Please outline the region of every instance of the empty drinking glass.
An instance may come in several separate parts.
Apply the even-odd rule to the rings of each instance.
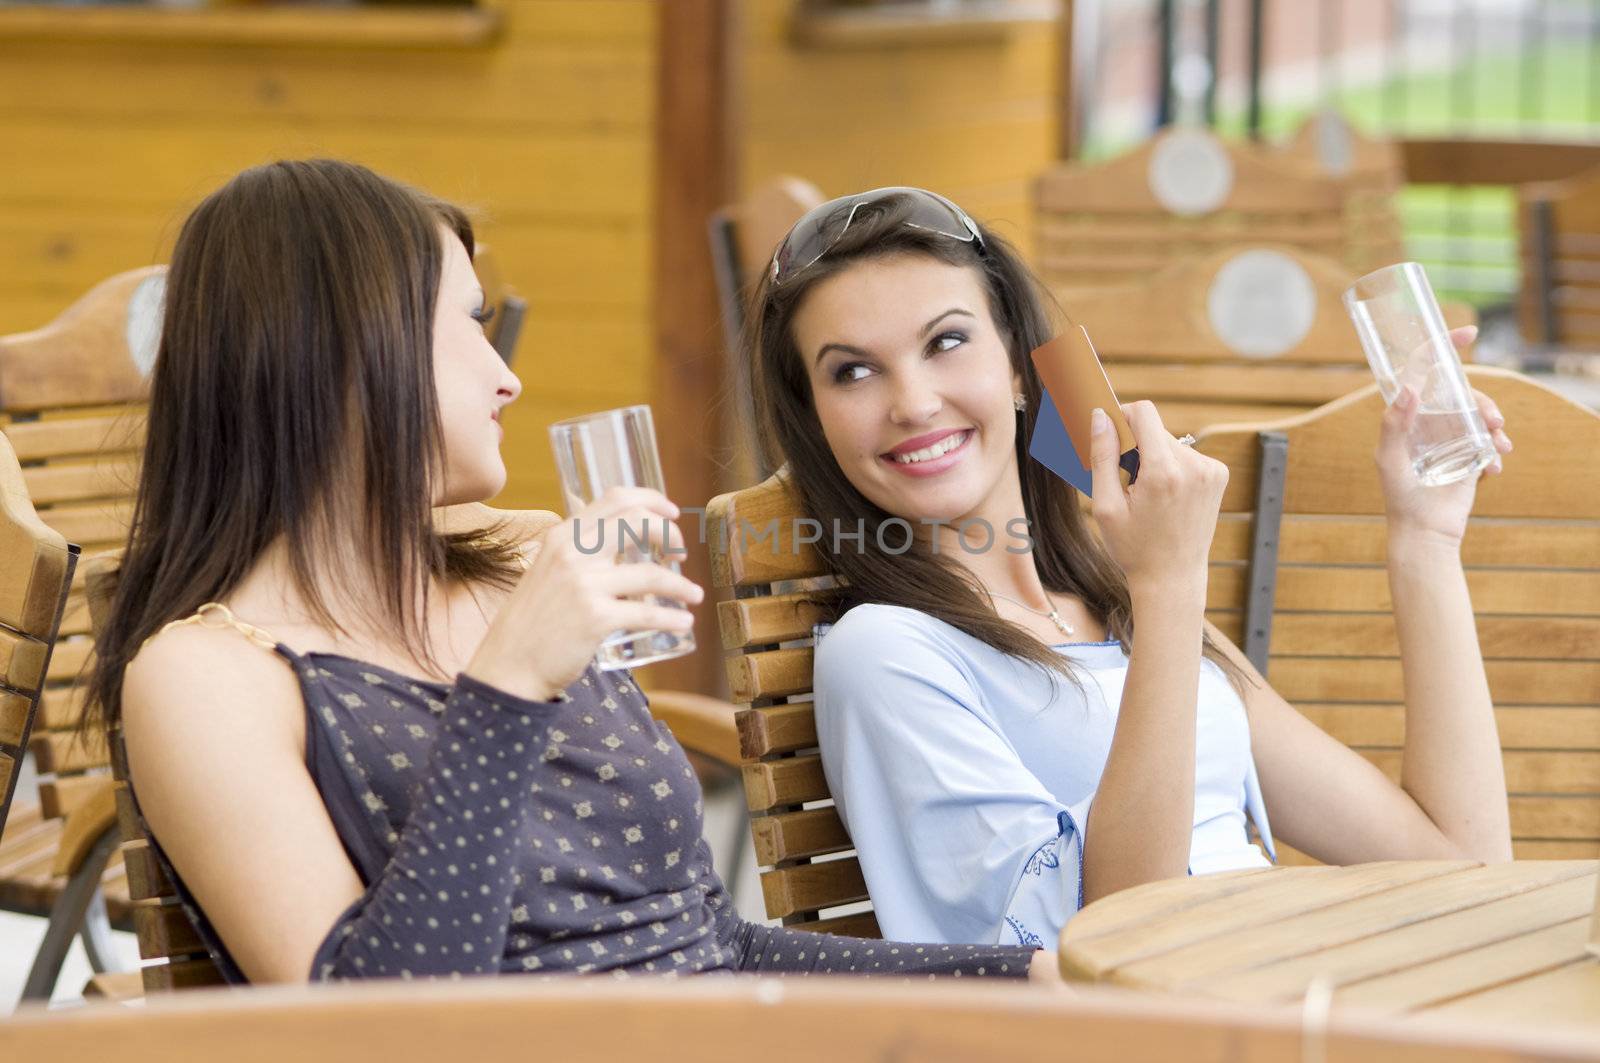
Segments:
[[[1419,398],[1418,412],[1408,438],[1409,451],[1418,479],[1427,486],[1445,485],[1475,475],[1493,460],[1496,453],[1427,277],[1419,263],[1408,262],[1386,267],[1362,277],[1342,296],[1386,404],[1392,404],[1403,388],[1410,387]]]
[[[568,516],[599,499],[608,489],[615,487],[644,487],[666,492],[649,405],[637,405],[558,422],[549,428]],[[637,667],[687,654],[696,648],[692,632],[615,631],[602,642],[595,665],[601,671]],[[647,541],[646,529],[621,526],[606,530],[597,527],[577,529],[579,549],[602,549],[618,553],[623,562],[654,561],[678,572],[679,562],[663,556],[660,549]],[[680,601],[649,596],[650,603],[684,609]],[[615,531],[615,542],[604,539]]]

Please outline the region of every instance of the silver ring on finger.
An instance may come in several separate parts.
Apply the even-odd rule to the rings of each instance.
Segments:
[[[1196,436],[1187,433],[1175,439],[1175,441],[1178,445],[1185,446],[1194,446],[1196,442]]]

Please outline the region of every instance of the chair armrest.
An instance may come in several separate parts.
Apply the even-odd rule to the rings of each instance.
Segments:
[[[742,760],[738,735],[734,717],[736,707],[725,701],[697,694],[671,690],[649,692],[650,707],[654,717],[667,725],[684,748],[730,766],[738,766]]]
[[[97,998],[118,1003],[126,1003],[142,1000],[144,996],[144,988],[141,970],[136,969],[129,971],[104,972],[91,976],[82,993],[85,999]]]
[[[114,779],[107,775],[101,783],[66,817],[52,872],[57,877],[70,876],[75,873],[107,830],[116,830],[118,826]]]

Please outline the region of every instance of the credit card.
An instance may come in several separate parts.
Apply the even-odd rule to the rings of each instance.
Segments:
[[[1132,433],[1093,345],[1082,326],[1073,326],[1031,353],[1045,389],[1045,405],[1040,411],[1029,447],[1029,455],[1085,494],[1092,496],[1091,456],[1092,411],[1097,407],[1106,411],[1117,431],[1121,453],[1119,463],[1132,479],[1138,475],[1138,454]]]

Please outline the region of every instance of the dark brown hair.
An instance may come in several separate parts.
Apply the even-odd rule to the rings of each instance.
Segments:
[[[759,436],[769,467],[786,461],[789,480],[806,514],[827,527],[866,527],[862,548],[823,551],[843,586],[835,616],[860,603],[905,606],[933,616],[999,650],[1075,680],[1069,663],[1022,627],[997,616],[972,574],[946,551],[934,553],[919,541],[900,555],[876,548],[879,525],[896,518],[864,497],[843,474],[820,426],[803,357],[792,334],[795,317],[812,287],[864,260],[896,255],[920,255],[978,272],[991,314],[1028,402],[1017,416],[1016,457],[1035,564],[1046,590],[1079,597],[1127,653],[1133,637],[1131,605],[1126,579],[1081,513],[1074,490],[1028,456],[1028,447],[1044,390],[1029,353],[1053,336],[1052,302],[1019,256],[1002,238],[980,225],[982,247],[904,224],[910,203],[895,195],[858,209],[841,238],[819,260],[774,286],[768,276],[757,286],[744,342],[753,390]],[[1244,677],[1208,635],[1203,649],[1238,688]],[[906,537],[898,530],[884,540],[896,544]]]
[[[348,162],[277,161],[245,171],[203,200],[182,226],[169,267],[160,343],[152,374],[147,436],[132,523],[108,620],[98,636],[86,707],[89,719],[113,726],[119,719],[123,672],[146,639],[167,623],[230,594],[273,541],[284,540],[294,584],[320,624],[343,630],[332,614],[326,558],[337,544],[353,544],[379,593],[375,600],[341,601],[365,626],[396,632],[401,644],[432,665],[418,594],[433,577],[509,583],[515,570],[511,549],[488,534],[442,535],[433,530],[432,506],[443,453],[433,373],[432,331],[444,253],[443,231],[455,233],[471,256],[475,238],[462,210]]]

